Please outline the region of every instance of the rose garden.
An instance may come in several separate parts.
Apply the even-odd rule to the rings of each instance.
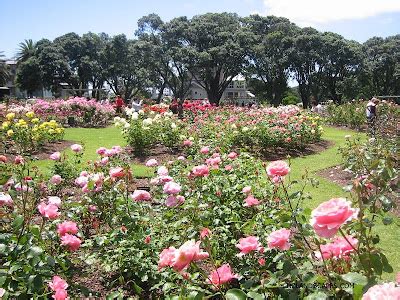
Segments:
[[[25,1],[23,6],[27,13],[7,21],[17,0],[4,0],[2,21],[9,27],[1,37],[13,38],[19,19],[26,23],[23,34],[40,39],[20,42],[18,52],[5,58],[0,50],[0,299],[144,299],[195,300],[329,299],[400,300],[399,176],[400,82],[400,35],[393,30],[360,42],[348,39],[335,32],[323,32],[311,27],[301,27],[285,17],[223,13],[209,13],[171,18],[166,21],[154,13],[138,18],[136,27],[123,26],[134,19],[132,14],[155,7],[168,15],[190,7],[170,1],[149,1],[145,5],[121,0],[105,5],[88,1]],[[247,1],[235,1],[248,10],[258,2],[296,11],[287,1]],[[369,23],[363,34],[373,34],[398,18],[386,18]],[[201,12],[209,5],[226,5],[225,1],[201,1]],[[334,13],[326,2],[325,13],[317,18],[322,22]],[[99,28],[131,33],[111,35],[101,32]],[[341,17],[346,18],[352,1],[347,1]],[[346,26],[345,30],[357,32],[362,26]],[[373,12],[365,0],[359,9]],[[107,17],[98,17],[95,10],[106,10]],[[58,33],[59,27],[80,32]],[[391,7],[371,0],[377,8]],[[311,1],[292,1],[301,7]],[[313,10],[307,9],[304,25]],[[57,13],[57,21],[51,21],[53,11]],[[37,26],[48,21],[46,28]],[[187,1],[195,7],[197,1]]]
[[[52,296],[57,299],[80,297],[198,299],[235,299],[296,298],[321,299],[325,297],[378,299],[373,295],[396,293],[395,277],[400,265],[397,254],[399,242],[396,236],[398,217],[395,194],[398,177],[397,146],[395,136],[368,138],[365,133],[335,128],[329,117],[313,114],[292,105],[275,108],[245,108],[226,106],[217,107],[194,102],[185,102],[185,118],[181,120],[160,105],[146,105],[138,112],[127,109],[123,117],[114,117],[113,107],[76,98],[66,101],[38,101],[32,105],[12,105],[4,108],[2,130],[1,182],[0,207],[2,232],[0,236],[1,261],[0,282],[8,298]],[[100,128],[62,128],[66,121],[63,110],[75,109],[77,127],[81,121]],[[322,174],[322,170],[340,165],[335,171],[344,174],[347,183],[341,187]],[[400,113],[397,106],[387,103],[387,116]],[[94,139],[87,132],[97,132]]]

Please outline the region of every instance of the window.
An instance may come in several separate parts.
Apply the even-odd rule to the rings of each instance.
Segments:
[[[234,82],[233,81],[229,83],[228,88],[234,88]]]
[[[236,87],[241,89],[245,87],[245,81],[241,80],[242,81],[237,81],[236,83]]]

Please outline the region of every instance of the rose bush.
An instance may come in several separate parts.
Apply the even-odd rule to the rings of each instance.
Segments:
[[[50,120],[49,122],[42,122],[32,111],[28,111],[22,116],[18,116],[12,112],[7,112],[0,128],[1,140],[2,145],[5,152],[8,152],[20,154],[31,154],[41,148],[46,142],[54,142],[62,140],[64,135],[64,128],[54,120]]]

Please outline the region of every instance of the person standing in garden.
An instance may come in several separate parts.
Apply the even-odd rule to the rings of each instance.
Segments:
[[[184,100],[179,98],[178,98],[177,102],[178,102],[177,110],[178,114],[178,118],[181,119],[183,119],[183,106]]]
[[[177,99],[173,99],[169,107],[169,109],[174,113],[172,114],[177,114],[178,112],[178,103]]]
[[[379,100],[378,99],[374,97],[367,103],[366,110],[366,114],[368,125],[369,130],[370,134],[375,135],[375,130],[377,114],[377,105],[379,102]]]
[[[125,104],[124,101],[120,95],[117,95],[116,99],[115,100],[115,104],[116,112],[117,114],[121,114],[122,112],[122,108],[123,108]]]
[[[139,112],[141,110],[142,106],[143,100],[140,100],[136,98],[134,98],[132,102],[132,108],[136,111],[134,112]]]

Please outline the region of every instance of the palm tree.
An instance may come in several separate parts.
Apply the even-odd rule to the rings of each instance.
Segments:
[[[19,45],[19,50],[18,50],[16,58],[19,64],[20,63],[26,61],[26,60],[35,55],[36,49],[36,43],[31,40],[33,39],[29,39],[22,42]]]
[[[2,85],[6,83],[10,75],[8,66],[5,62],[3,53],[4,52],[0,51],[0,85]]]

